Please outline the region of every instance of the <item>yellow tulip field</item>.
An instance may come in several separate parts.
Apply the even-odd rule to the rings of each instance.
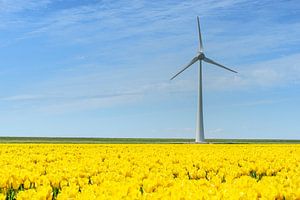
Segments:
[[[80,199],[84,200],[103,199],[244,199],[300,199],[300,145],[294,144],[211,144],[200,145],[194,144],[0,144],[0,199],[21,199],[36,199],[40,200],[47,199],[67,200]]]

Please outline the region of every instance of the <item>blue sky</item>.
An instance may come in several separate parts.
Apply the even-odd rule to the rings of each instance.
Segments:
[[[300,139],[300,5],[298,0],[282,1],[213,0],[169,1],[122,1],[66,0],[0,0],[0,136],[131,137],[169,137],[194,138],[196,112],[197,66],[193,66],[175,80],[169,82],[169,78],[191,59],[197,53],[197,38],[196,15],[200,16],[202,33],[206,55],[240,72],[233,74],[208,64],[204,65],[204,113],[205,133],[207,138],[275,138]]]

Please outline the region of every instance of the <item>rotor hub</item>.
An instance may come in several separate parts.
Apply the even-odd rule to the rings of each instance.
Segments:
[[[204,60],[205,56],[203,52],[199,52],[198,54],[198,58],[202,60],[203,58]]]

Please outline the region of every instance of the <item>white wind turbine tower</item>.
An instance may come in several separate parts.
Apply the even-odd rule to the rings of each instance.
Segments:
[[[237,72],[220,64],[209,58],[205,56],[203,49],[203,45],[201,36],[200,27],[199,17],[197,17],[198,30],[199,40],[199,50],[196,56],[182,69],[169,80],[172,80],[185,70],[198,61],[199,61],[199,72],[198,93],[198,107],[197,111],[196,132],[196,137],[195,142],[198,143],[204,143],[205,141],[204,133],[203,118],[203,104],[202,99],[203,101],[202,92],[202,61],[212,64],[230,71],[236,73],[238,73]]]

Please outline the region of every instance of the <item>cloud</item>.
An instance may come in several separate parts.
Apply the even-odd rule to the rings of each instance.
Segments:
[[[221,128],[215,128],[217,129],[208,130],[208,134],[210,134],[215,135],[216,133],[216,135],[224,132],[225,131]]]
[[[241,106],[245,107],[243,106],[249,107],[253,106],[264,105],[275,104],[285,102],[291,99],[287,98],[284,98],[282,99],[262,99],[258,100],[248,101],[241,103],[235,104],[232,106]]]
[[[251,21],[246,24],[242,24],[238,21],[228,21],[218,20],[213,22],[215,27],[225,27],[221,30],[217,30],[213,27],[209,27],[205,32],[208,33],[204,35],[204,46],[208,43],[209,47],[207,49],[212,57],[217,56],[227,60],[231,60],[235,61],[244,58],[243,62],[257,62],[261,57],[270,56],[273,52],[280,55],[280,51],[284,53],[290,50],[290,47],[300,42],[298,35],[300,34],[300,23],[296,22],[282,24],[272,20],[266,21],[256,20]],[[237,26],[239,27],[238,32],[233,29]],[[237,62],[241,64],[241,61]]]
[[[57,95],[53,94],[51,95],[49,94],[45,95],[25,94],[9,96],[5,97],[1,97],[0,100],[5,101],[27,101],[46,100],[57,100],[61,99],[62,100],[66,100],[70,99],[73,100],[92,99],[100,99],[117,97],[124,96],[130,96],[137,95],[140,93],[114,93],[110,94],[103,94],[87,96],[88,95],[82,96],[77,96]]]
[[[104,108],[114,107],[126,104],[130,104],[136,102],[140,96],[139,94],[115,94],[113,95],[105,95],[93,96],[89,97],[87,96],[83,97],[66,99],[62,100],[56,100],[53,102],[43,103],[40,105],[34,108],[35,111],[40,112],[51,114],[59,114],[73,112],[77,112],[97,109]]]
[[[110,1],[92,3],[84,5],[80,4],[71,8],[59,9],[46,14],[41,18],[34,21],[29,19],[27,23],[33,28],[18,39],[26,39],[42,35],[50,35],[55,38],[63,37],[66,41],[64,42],[89,43],[98,40],[114,41],[138,35],[149,35],[161,32],[169,32],[178,29],[173,25],[180,23],[184,23],[192,17],[194,19],[197,14],[207,15],[217,9],[229,7],[240,4],[245,1],[226,0],[221,2],[216,0],[204,1],[197,1],[193,0],[182,2],[168,2],[156,4],[156,3],[133,1],[120,1],[116,2]],[[32,5],[25,6],[20,6],[20,9],[34,8],[42,5],[46,5],[50,2],[45,0],[45,2],[39,4],[35,1],[31,1]],[[181,17],[183,13],[186,17]]]
[[[228,73],[219,74],[214,76],[209,75],[206,79],[207,83],[206,83],[209,88],[219,90],[225,89],[236,90],[236,89],[240,90],[257,88],[271,88],[282,87],[291,84],[299,84],[300,78],[300,66],[299,64],[300,54],[291,54],[293,55],[284,56],[277,58],[271,59],[266,61],[258,62],[254,64],[245,66],[241,69],[235,69],[239,72],[236,76]]]
[[[25,94],[21,95],[17,95],[4,97],[0,97],[0,100],[5,101],[22,101],[35,100],[45,98],[45,96],[41,95],[40,95]]]
[[[144,101],[146,94],[153,98],[182,93],[189,93],[196,92],[196,75],[191,73],[171,82],[167,81],[170,75],[176,71],[179,65],[189,59],[189,52],[194,52],[190,44],[197,44],[196,37],[195,16],[199,15],[203,20],[204,40],[209,56],[211,52],[217,61],[224,60],[220,63],[237,63],[235,69],[240,73],[235,75],[216,69],[217,72],[209,71],[204,74],[205,86],[210,90],[244,90],[256,88],[271,88],[283,86],[291,83],[298,84],[300,79],[298,62],[300,54],[295,54],[276,58],[255,56],[259,53],[265,55],[267,51],[280,51],[284,44],[299,43],[299,23],[276,24],[272,15],[267,14],[268,21],[253,19],[245,23],[235,20],[226,19],[226,14],[234,12],[236,8],[240,6],[242,10],[256,6],[259,2],[229,0],[223,1],[211,0],[205,1],[165,2],[157,4],[149,2],[131,1],[105,2],[75,5],[69,8],[62,8],[54,9],[37,18],[30,15],[23,22],[26,26],[18,40],[33,40],[37,37],[42,36],[47,38],[50,45],[57,45],[64,47],[71,43],[77,45],[75,49],[88,49],[89,45],[97,46],[90,50],[81,52],[76,56],[71,55],[75,62],[68,64],[64,63],[57,67],[56,76],[49,76],[47,81],[42,81],[33,86],[24,87],[22,93],[2,98],[7,101],[34,101],[39,102],[38,107],[52,108],[56,110],[79,110],[116,105],[120,105],[124,102]],[[51,0],[37,1],[31,0],[27,3],[19,1],[4,1],[3,9],[7,13],[17,13],[27,10],[41,10],[51,4]],[[266,22],[270,22],[269,26],[260,26]],[[78,62],[86,62],[85,66],[78,64]],[[13,16],[9,19],[21,19]],[[260,29],[252,30],[259,25]],[[235,29],[238,24],[239,30]]]
[[[31,27],[30,24],[30,20],[31,22],[29,15],[24,16],[24,12],[29,11],[31,12],[46,8],[48,5],[52,3],[52,0],[25,0],[27,1],[19,0],[0,0],[0,29],[2,29],[2,32],[6,30],[19,30],[25,27]],[[10,42],[6,45],[12,44],[14,42]]]
[[[31,10],[38,9],[42,8],[46,6],[52,2],[51,0],[25,0],[27,1],[19,0],[1,0],[0,3],[0,14],[4,14],[21,12],[27,10]]]
[[[135,103],[141,101],[145,101],[148,97],[157,99],[164,98],[168,96],[184,92],[189,92],[186,88],[186,86],[191,84],[183,80],[173,84],[166,81],[162,82],[151,84],[145,84],[137,85],[128,83],[119,88],[115,87],[108,90],[102,87],[97,87],[97,83],[93,83],[94,87],[91,91],[90,89],[90,85],[81,85],[81,82],[72,82],[72,88],[68,88],[68,86],[62,87],[58,87],[55,85],[43,85],[48,88],[48,92],[39,91],[39,94],[24,94],[2,97],[1,96],[0,101],[10,102],[16,105],[20,104],[21,106],[13,107],[18,110],[25,110],[30,107],[31,112],[44,112],[54,114],[58,114],[70,112],[80,112],[80,111],[114,107],[115,106],[123,106]],[[40,90],[43,88],[38,88],[36,89]],[[27,104],[31,106],[23,106]]]
[[[126,105],[138,102],[144,102],[148,99],[161,99],[168,98],[175,95],[191,94],[196,92],[197,82],[188,76],[184,76],[176,80],[172,81],[155,79],[151,80],[152,74],[151,70],[147,72],[150,78],[139,77],[139,72],[136,72],[134,68],[129,71],[126,69],[121,69],[112,74],[110,71],[100,73],[87,70],[84,73],[79,67],[79,71],[65,71],[55,79],[41,83],[37,86],[30,89],[35,93],[27,94],[21,94],[10,96],[0,98],[1,101],[26,102],[35,102],[34,110],[52,113],[57,113],[72,112]],[[263,62],[254,65],[250,65],[240,70],[238,75],[234,75],[230,73],[219,73],[215,75],[209,73],[205,75],[205,87],[209,90],[245,90],[263,88],[272,88],[281,87],[290,84],[298,84],[300,79],[300,68],[297,63],[300,58],[300,53]],[[256,101],[237,104],[243,106],[250,106],[254,105],[276,103],[272,100],[260,100]],[[122,84],[119,84],[119,80],[122,80]]]

